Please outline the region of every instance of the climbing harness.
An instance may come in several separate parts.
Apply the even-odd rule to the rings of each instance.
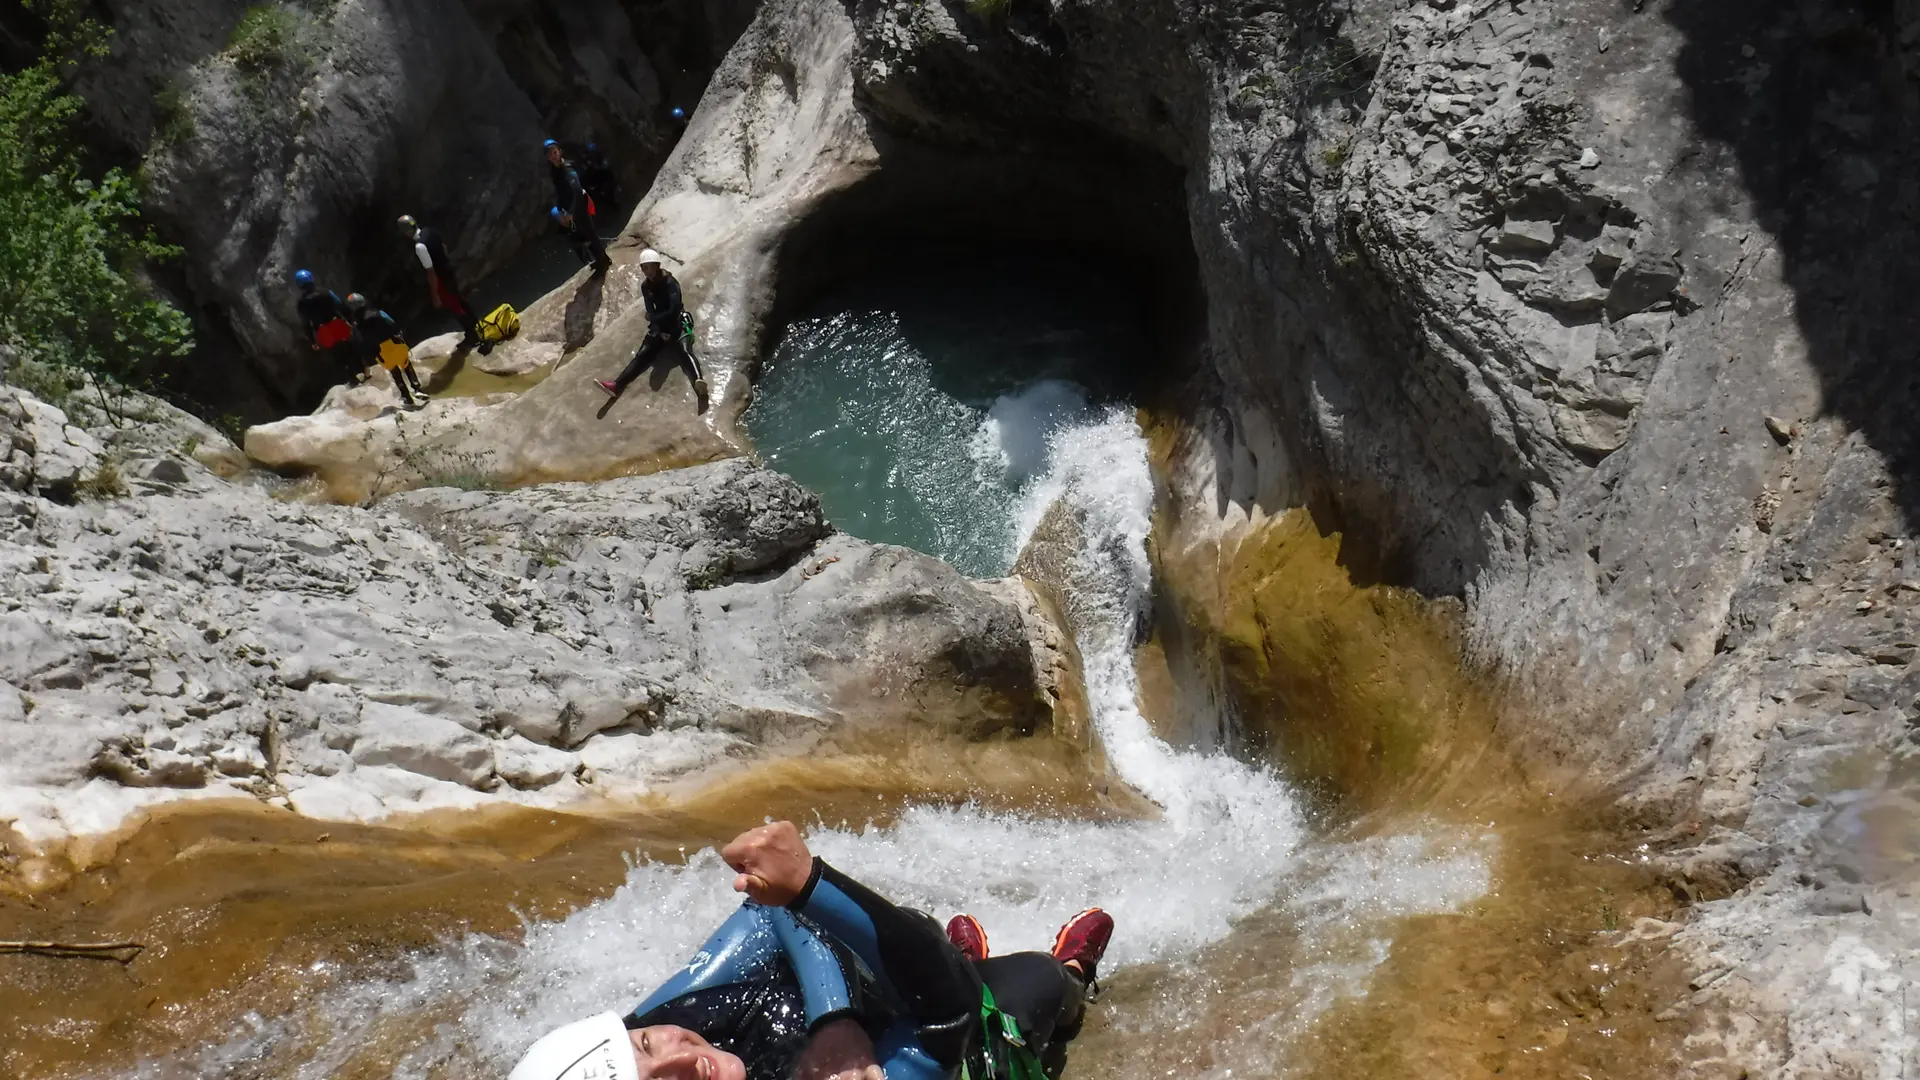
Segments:
[[[1021,1034],[1015,1019],[998,1008],[991,990],[983,985],[981,1014],[983,1023],[983,1074],[973,1075],[972,1063],[963,1063],[960,1080],[1047,1080],[1042,1063]]]

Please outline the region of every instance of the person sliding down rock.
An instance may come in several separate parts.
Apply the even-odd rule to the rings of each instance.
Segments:
[[[649,327],[645,338],[634,356],[615,380],[594,380],[608,394],[616,399],[637,376],[653,363],[663,348],[677,351],[693,385],[701,412],[706,408],[709,390],[692,347],[692,323],[684,308],[680,286],[672,274],[663,269],[660,255],[651,248],[640,253],[639,264],[643,274],[641,293]]]
[[[333,350],[350,338],[352,330],[348,321],[343,317],[341,300],[333,291],[318,288],[311,272],[305,269],[298,269],[292,278],[300,294],[296,307],[313,350],[327,352],[332,358],[340,358],[341,354]]]
[[[1094,974],[1112,931],[1112,919],[1097,908],[1082,912],[1061,929],[1051,954],[1023,953],[988,959],[977,922],[962,916],[979,938],[971,956],[925,914],[900,908],[811,854],[793,824],[783,820],[742,833],[721,852],[748,899],[681,969],[624,1018],[611,1011],[561,1027],[536,1041],[510,1073],[510,1080],[1058,1080],[1068,1044],[1079,1031]]]
[[[544,146],[554,193],[554,219],[571,234],[577,251],[582,253],[584,261],[590,261],[597,273],[603,273],[613,265],[598,234],[594,219],[596,206],[586,191],[578,171],[564,156],[562,149],[555,140],[547,139]]]
[[[355,343],[363,369],[376,363],[389,370],[403,404],[410,409],[421,408],[429,399],[417,379],[410,362],[410,352],[397,322],[383,310],[371,307],[360,293],[352,293],[345,299],[344,308],[354,327]]]
[[[477,327],[477,318],[471,306],[460,293],[457,273],[444,242],[436,230],[419,225],[411,215],[401,215],[397,221],[402,237],[411,247],[413,258],[425,272],[429,300],[433,307],[446,311],[465,332],[458,347],[463,349],[477,347],[482,356],[491,351],[492,344],[481,339]]]

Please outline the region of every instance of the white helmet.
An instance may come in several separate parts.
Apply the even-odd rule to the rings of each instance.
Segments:
[[[650,248],[642,251],[638,259],[638,264],[642,266],[650,264],[660,265],[663,259],[658,252]]]
[[[560,1027],[537,1040],[510,1073],[509,1080],[639,1080],[639,1071],[627,1031],[619,1015],[610,1011]]]

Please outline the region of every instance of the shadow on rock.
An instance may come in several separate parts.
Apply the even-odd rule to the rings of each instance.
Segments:
[[[1892,2],[1799,2],[1795,0],[1677,0],[1668,4],[1663,16],[1687,37],[1677,69],[1689,92],[1691,117],[1702,135],[1733,154],[1760,221],[1779,244],[1811,363],[1820,376],[1825,409],[1865,435],[1896,477],[1898,501],[1911,527],[1920,524],[1920,432],[1912,421],[1920,398],[1920,371],[1914,365],[1920,334],[1913,298],[1920,280],[1914,223],[1920,219],[1915,123],[1920,106],[1915,80],[1920,15]]]
[[[605,274],[592,274],[575,291],[565,310],[563,317],[563,329],[565,348],[570,351],[583,347],[593,338],[595,319],[602,306],[606,278]]]

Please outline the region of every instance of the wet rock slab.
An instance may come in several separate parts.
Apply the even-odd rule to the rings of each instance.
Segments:
[[[12,823],[15,854],[34,852],[69,834],[107,829],[137,804],[186,795],[249,793],[318,815],[365,820],[403,809],[472,806],[498,799],[554,803],[596,792],[632,792],[749,749],[857,723],[930,724],[970,734],[1043,730],[1051,712],[1024,611],[929,557],[833,533],[813,497],[787,478],[743,459],[599,484],[557,484],[504,492],[428,488],[363,509],[282,501],[260,482],[230,483],[178,450],[145,467],[146,476],[181,477],[132,494],[63,504],[21,489],[0,495],[0,820]]]

